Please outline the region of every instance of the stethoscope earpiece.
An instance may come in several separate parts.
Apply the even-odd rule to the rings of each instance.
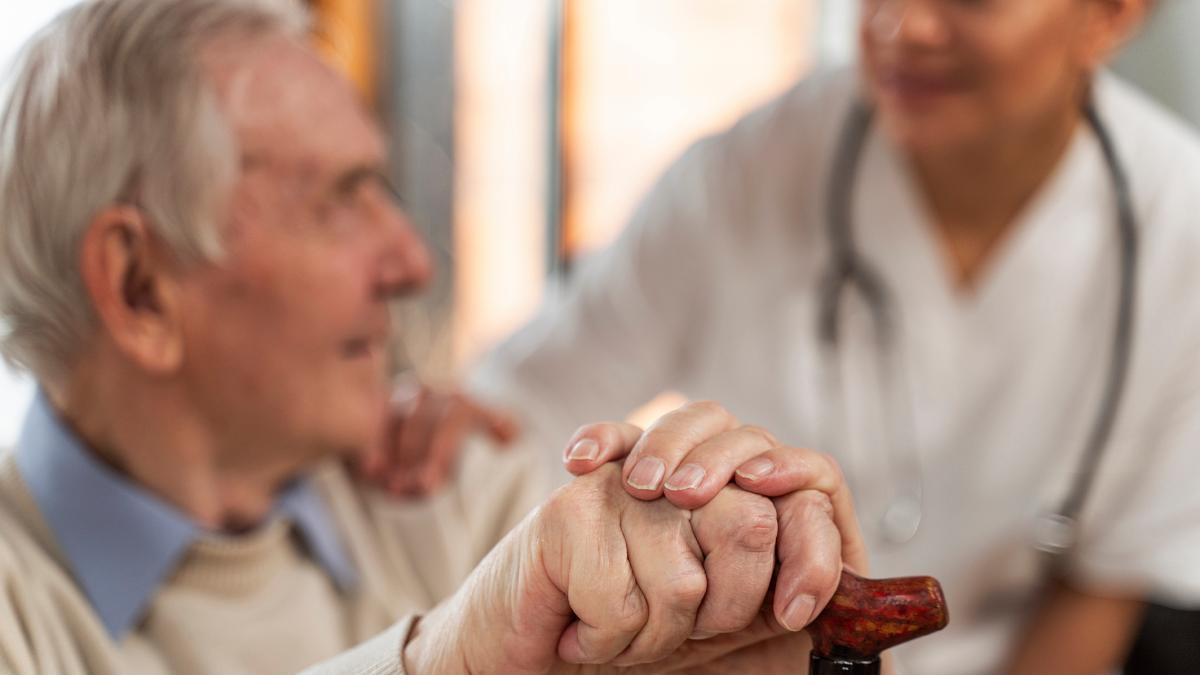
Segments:
[[[911,496],[903,496],[892,501],[884,513],[881,523],[883,536],[892,544],[906,544],[914,539],[919,530],[923,515],[923,509],[919,500]]]
[[[1076,523],[1073,518],[1059,513],[1043,513],[1037,519],[1033,534],[1034,547],[1041,552],[1056,556],[1061,556],[1075,546]]]

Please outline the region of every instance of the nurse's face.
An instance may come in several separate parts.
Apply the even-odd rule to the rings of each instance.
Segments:
[[[1089,76],[1117,46],[1148,0],[864,0],[860,34],[865,85],[877,106],[882,125],[893,140],[909,150],[950,150],[973,146],[1073,114],[1080,104]]]

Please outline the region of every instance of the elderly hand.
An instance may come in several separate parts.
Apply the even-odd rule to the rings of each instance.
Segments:
[[[369,482],[398,497],[417,497],[433,494],[450,481],[465,440],[472,434],[482,433],[500,446],[510,443],[518,433],[517,423],[512,417],[499,410],[486,406],[457,390],[439,390],[416,382],[398,387],[395,392],[387,426],[380,440],[360,468],[360,474]]]
[[[579,430],[568,444],[563,458],[569,471],[581,476],[614,460],[625,458],[622,474],[625,490],[637,499],[652,500],[662,497],[682,508],[696,508],[709,503],[732,481],[744,490],[774,499],[780,523],[780,557],[797,561],[797,567],[781,569],[774,601],[778,619],[795,629],[804,616],[816,617],[833,594],[843,566],[863,575],[867,572],[867,554],[848,487],[836,462],[831,457],[810,450],[783,447],[767,430],[744,425],[716,403],[702,402],[689,404],[655,422],[644,434],[631,425],[616,423],[589,425]],[[803,558],[795,554],[807,550]]]
[[[643,501],[626,494],[624,474],[617,464],[606,464],[563,488],[496,547],[454,596],[423,619],[403,655],[411,673],[606,673],[638,664],[654,664],[631,672],[669,672],[673,670],[728,672],[751,665],[759,672],[781,666],[794,669],[804,639],[785,628],[802,629],[817,611],[816,602],[802,597],[829,598],[840,574],[840,541],[828,510],[813,498],[773,501],[729,484],[716,489],[707,503],[690,511],[665,500]],[[714,436],[715,418],[726,415],[715,407],[695,407],[672,416],[676,427],[657,426],[652,432],[692,425],[698,442]],[[599,435],[603,452],[621,453],[643,442],[641,431],[628,425],[602,425],[588,428]],[[779,569],[771,606],[772,576]]]

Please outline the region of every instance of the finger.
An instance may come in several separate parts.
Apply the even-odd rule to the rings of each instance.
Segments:
[[[694,402],[664,416],[652,425],[635,445],[625,463],[622,475],[628,493],[641,499],[656,499],[662,495],[662,485],[666,477],[674,473],[683,459],[696,447],[715,436],[738,426],[736,418],[718,404],[711,402]]]
[[[460,392],[454,392],[449,397],[454,405],[466,409],[473,430],[477,429],[487,434],[493,442],[503,445],[510,443],[519,434],[520,426],[515,417],[503,410],[480,402],[467,394]]]
[[[674,652],[693,633],[697,614],[708,587],[701,549],[693,533],[690,514],[664,501],[650,503],[636,502],[621,494],[631,504],[622,514],[622,530],[628,546],[628,559],[637,583],[647,603],[647,622],[627,648],[613,661],[614,665],[625,666],[659,661]]]
[[[776,497],[803,490],[816,490],[828,495],[833,507],[833,521],[841,536],[843,562],[850,568],[860,574],[866,574],[868,565],[867,551],[855,512],[852,496],[839,465],[828,455],[810,450],[794,448],[775,448],[741,465],[735,472],[736,483],[745,490],[770,497]]]
[[[641,428],[631,424],[619,422],[589,424],[579,429],[571,438],[565,448],[563,458],[567,470],[576,475],[586,474],[612,461],[623,458],[628,455],[643,433]]]
[[[460,454],[465,440],[474,430],[478,412],[475,406],[460,395],[456,394],[450,396],[443,408],[441,418],[433,425],[425,454],[424,465],[420,472],[421,488],[427,493],[431,493],[441,487],[449,478]]]
[[[520,425],[514,416],[500,409],[478,403],[472,399],[466,397],[465,401],[474,408],[476,415],[483,423],[491,439],[501,445],[507,445],[512,443],[520,433]]]
[[[777,579],[773,607],[777,620],[790,631],[799,631],[809,624],[826,605],[835,592],[842,571],[841,536],[833,519],[834,507],[828,495],[815,489],[788,494],[775,500],[780,526],[778,549],[780,567]]]
[[[380,431],[366,447],[361,455],[351,460],[356,475],[370,483],[381,483],[384,476],[387,463],[386,459],[394,436],[397,432],[399,421],[397,416],[389,410],[387,417]]]
[[[386,481],[389,491],[396,493],[403,489],[407,481],[403,477],[423,465],[424,458],[429,446],[428,442],[443,402],[428,389],[422,388],[406,402],[392,413],[403,422],[397,425],[397,433],[392,437],[387,460],[387,476]]]
[[[673,503],[683,508],[695,509],[707,503],[729,484],[736,469],[749,460],[778,445],[776,439],[765,430],[752,426],[743,426],[721,433],[698,445],[680,460],[682,464],[664,481],[664,495]]]
[[[559,641],[558,654],[564,662],[576,664],[610,664],[621,654],[636,635],[641,625],[645,625],[647,608],[639,588],[634,584],[629,587],[629,595],[619,596],[621,607],[616,606],[596,615],[594,624],[576,613],[576,618],[563,633]],[[619,611],[624,613],[614,614],[610,611]]]
[[[693,637],[704,638],[719,634],[738,632],[747,627],[760,612],[770,586],[775,566],[775,552],[778,523],[775,508],[770,499],[744,491],[733,485],[719,491],[713,501],[693,512],[692,527],[704,557],[704,569],[708,582],[708,588],[697,617]]]
[[[616,465],[606,465],[591,475],[573,483],[570,490],[561,490],[547,502],[541,511],[551,514],[547,519],[559,525],[559,535],[545,537],[546,542],[563,541],[561,551],[551,553],[549,561],[542,564],[553,574],[555,569],[565,569],[568,573],[554,582],[566,592],[569,606],[576,619],[563,634],[558,645],[559,657],[569,663],[609,663],[624,651],[648,622],[649,605],[638,584],[629,560],[630,550],[621,522],[622,514],[612,499],[614,493],[619,498],[619,473]]]
[[[408,413],[396,407],[389,409],[389,416],[385,429],[378,442],[378,447],[373,454],[371,463],[368,468],[370,481],[394,496],[407,496],[413,488],[417,468],[417,459],[409,460],[401,457],[399,453],[399,439],[403,435]]]

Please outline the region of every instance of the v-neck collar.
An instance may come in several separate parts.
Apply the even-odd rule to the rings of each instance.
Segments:
[[[1092,230],[1106,227],[1116,218],[1101,151],[1091,129],[1085,124],[1080,126],[1054,171],[1019,216],[1013,230],[1004,237],[977,283],[967,292],[955,287],[936,238],[937,234],[909,165],[875,128],[867,140],[854,204],[856,237],[863,254],[880,271],[900,303],[905,298],[921,298],[923,303],[933,303],[925,317],[942,316],[949,320],[981,319],[993,314],[1013,321],[1015,307],[1030,309],[1046,294],[1030,292],[1029,279],[1046,278],[1045,269],[1057,268],[1049,278],[1057,284],[1083,280],[1086,275],[1061,274],[1063,265],[1080,264],[1096,256],[1079,255],[1081,246],[1094,247],[1110,241],[1109,228],[1098,238]]]

